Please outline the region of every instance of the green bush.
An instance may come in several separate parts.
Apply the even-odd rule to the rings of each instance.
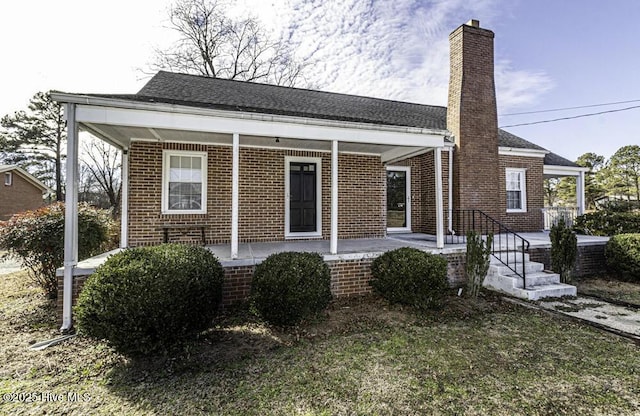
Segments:
[[[608,242],[605,249],[605,255],[608,268],[615,275],[611,277],[619,278],[623,280],[635,281],[640,283],[640,232],[633,234],[621,234],[611,237]]]
[[[569,283],[571,279],[571,274],[573,270],[577,256],[578,249],[577,246],[577,237],[575,233],[571,228],[567,227],[563,218],[560,218],[558,222],[550,229],[551,251],[551,264],[552,270],[559,274],[561,283]]]
[[[486,241],[478,234],[470,230],[467,234],[467,244],[465,268],[467,283],[467,295],[473,298],[476,298],[488,272],[490,264],[490,258],[493,242],[493,233],[486,236]]]
[[[401,248],[385,253],[373,260],[372,266],[372,273],[373,277],[371,284],[375,291],[391,302],[408,305],[421,310],[436,308],[442,305],[448,288],[447,273],[447,260],[441,256],[430,254],[414,248]]]
[[[624,233],[640,233],[640,213],[628,212],[620,212],[605,210],[585,214],[577,217],[574,223],[574,230],[581,234],[603,236],[611,236]]]
[[[178,244],[164,244],[159,246],[128,249],[112,256],[88,278],[79,297],[75,313],[79,332],[95,338],[105,339],[119,352],[131,356],[146,355],[166,352],[192,338],[210,326],[218,310],[222,295],[223,269],[215,256],[203,247]]]
[[[331,276],[329,268],[320,255],[314,253],[284,252],[271,255],[257,266],[253,276],[251,292],[251,306],[265,321],[278,325],[292,325],[305,318],[313,316],[326,308],[332,297],[330,287]]]
[[[30,276],[37,285],[41,286],[51,298],[55,298],[57,294],[57,286],[56,269],[63,265],[64,257],[64,204],[57,203],[32,211],[28,211],[14,215],[11,219],[3,223],[0,229],[0,248],[8,250],[10,256],[20,260],[23,266],[29,268]],[[109,233],[113,223],[108,211],[95,209],[86,204],[79,204],[78,211],[78,255],[80,260],[93,256],[107,249],[106,244],[109,239]]]

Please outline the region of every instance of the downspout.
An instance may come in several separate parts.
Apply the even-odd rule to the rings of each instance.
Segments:
[[[453,156],[454,152],[453,151],[453,147],[449,147],[448,150],[449,153],[448,158],[449,167],[448,172],[448,231],[450,235],[453,235],[452,221],[453,207]]]

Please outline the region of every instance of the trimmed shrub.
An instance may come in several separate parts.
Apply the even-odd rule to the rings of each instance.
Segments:
[[[393,303],[408,305],[421,310],[437,308],[442,305],[448,288],[447,273],[447,260],[440,256],[424,252],[418,249],[405,247],[387,252],[372,261],[372,272],[373,278],[371,282],[373,289],[383,297]]]
[[[640,232],[633,234],[621,234],[611,237],[608,242],[605,249],[605,255],[608,268],[615,275],[611,277],[621,278],[623,280],[635,281],[640,283]]]
[[[467,232],[467,244],[465,269],[467,280],[467,292],[469,297],[476,298],[487,274],[489,269],[491,250],[493,243],[493,234],[487,235],[486,240],[483,240],[482,236],[473,231]]]
[[[326,308],[332,298],[330,287],[331,277],[329,267],[318,253],[284,252],[271,255],[261,263],[257,265],[253,276],[250,301],[252,307],[260,317],[272,324],[279,325],[292,325],[305,318],[312,317]]]
[[[562,283],[566,283],[570,282],[572,273],[577,257],[578,248],[577,247],[577,237],[575,233],[571,228],[567,227],[563,218],[560,218],[557,224],[553,225],[550,232],[551,248],[551,266],[553,271],[560,274],[560,279]]]
[[[142,247],[125,250],[112,256],[88,278],[79,297],[75,312],[79,331],[91,337],[107,340],[115,349],[124,354],[134,356],[164,353],[190,339],[209,327],[218,310],[222,296],[223,269],[216,257],[204,247],[177,244],[165,244],[152,247]]]
[[[64,257],[64,214],[65,208],[63,203],[56,203],[33,211],[26,211],[15,215],[0,226],[0,247],[9,251],[9,255],[21,261],[22,265],[29,269],[30,276],[35,283],[43,288],[49,297],[57,298],[57,286],[56,269],[63,265]],[[96,255],[108,249],[107,245],[110,230],[113,226],[113,221],[108,211],[96,209],[82,202],[78,207],[78,255],[80,260]]]
[[[640,233],[640,213],[634,212],[597,211],[589,213],[577,217],[574,223],[574,230],[581,234],[603,236],[611,236],[624,233]]]

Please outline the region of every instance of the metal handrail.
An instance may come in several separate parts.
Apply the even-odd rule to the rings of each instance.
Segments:
[[[494,236],[490,254],[518,276],[522,278],[523,284],[523,289],[526,289],[526,278],[525,255],[528,251],[530,246],[530,242],[500,222],[496,220],[480,210],[473,209],[471,210],[450,210],[452,228],[445,237],[445,242],[451,244],[459,244],[466,243],[466,236],[467,232],[473,231],[481,235],[493,234]],[[522,268],[521,272],[517,270],[517,256],[521,254],[522,264]],[[509,253],[513,253],[512,257]]]

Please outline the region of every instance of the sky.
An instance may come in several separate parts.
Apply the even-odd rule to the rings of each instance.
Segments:
[[[237,0],[230,3],[230,15],[254,15],[275,36],[284,35],[295,49],[298,58],[313,60],[313,68],[308,80],[323,90],[435,105],[446,105],[449,69],[448,34],[469,19],[479,19],[481,27],[495,31],[495,62],[499,125],[505,126],[640,106],[640,1],[634,0],[473,0],[324,0]],[[23,0],[3,2],[0,6],[0,51],[2,58],[0,84],[0,116],[28,108],[28,100],[38,91],[56,90],[78,93],[136,93],[150,77],[145,71],[153,59],[154,49],[166,47],[175,42],[176,35],[168,26],[168,11],[172,0],[111,0],[107,2],[80,0]],[[628,110],[541,124],[505,128],[511,132],[572,160],[587,152],[594,152],[608,158],[623,145],[640,144],[640,107]],[[520,115],[509,114],[634,100],[623,104]]]

